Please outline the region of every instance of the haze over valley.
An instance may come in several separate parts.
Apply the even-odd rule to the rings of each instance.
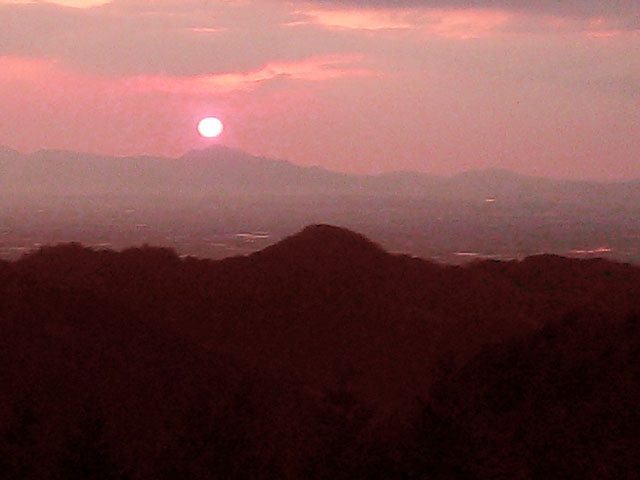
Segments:
[[[513,259],[544,252],[577,257],[601,256],[628,262],[640,262],[640,181],[605,183],[537,178],[498,169],[488,169],[444,177],[408,172],[362,175],[339,173],[317,167],[302,167],[287,161],[257,157],[225,147],[211,147],[176,158],[152,157],[105,157],[65,151],[40,151],[25,155],[4,147],[0,152],[0,257],[13,259],[41,245],[76,241],[95,248],[124,248],[145,243],[175,248],[179,254],[218,258],[250,253],[280,240],[312,223],[336,224],[362,232],[391,251],[402,252],[447,263],[461,263],[478,258]]]

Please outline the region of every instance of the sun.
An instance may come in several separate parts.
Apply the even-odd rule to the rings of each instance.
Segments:
[[[206,138],[214,138],[219,136],[222,132],[224,127],[222,121],[215,117],[206,117],[199,121],[197,128],[200,135]]]

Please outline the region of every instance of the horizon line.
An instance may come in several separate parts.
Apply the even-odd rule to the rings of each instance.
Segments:
[[[508,168],[496,166],[489,166],[482,168],[457,171],[459,172],[446,175],[416,170],[387,170],[375,173],[351,172],[330,169],[320,165],[304,165],[285,158],[279,158],[252,153],[241,149],[221,144],[210,145],[206,147],[190,149],[178,156],[159,155],[146,153],[134,154],[111,154],[95,152],[73,150],[65,148],[41,148],[30,151],[22,151],[5,144],[0,144],[0,152],[7,149],[20,155],[29,156],[40,153],[53,152],[119,159],[136,158],[152,158],[166,160],[180,160],[192,153],[204,152],[217,149],[235,152],[258,159],[288,163],[298,168],[319,169],[335,174],[359,177],[379,177],[392,174],[411,174],[419,176],[427,176],[437,179],[448,180],[468,174],[494,171],[513,175],[524,178],[560,182],[615,185],[616,184],[631,184],[640,182],[640,177],[635,177],[623,179],[601,180],[590,178],[553,177],[523,172]]]

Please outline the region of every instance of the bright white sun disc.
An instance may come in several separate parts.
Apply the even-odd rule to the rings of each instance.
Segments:
[[[213,138],[219,136],[222,132],[224,127],[222,122],[218,118],[212,117],[208,117],[201,120],[198,124],[197,129],[201,136],[208,138]]]

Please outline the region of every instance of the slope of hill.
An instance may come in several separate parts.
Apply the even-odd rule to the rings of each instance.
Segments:
[[[637,466],[637,433],[640,428],[640,419],[635,406],[640,397],[638,354],[640,335],[637,316],[629,316],[625,322],[611,322],[610,318],[576,313],[557,323],[547,325],[540,331],[521,340],[489,347],[458,372],[440,380],[432,390],[432,398],[425,420],[427,430],[429,422],[447,425],[441,432],[447,445],[439,445],[438,449],[452,448],[445,455],[464,459],[466,474],[471,478],[489,478],[497,472],[507,478],[518,478],[526,472],[527,478],[571,478],[590,479],[627,477]],[[460,442],[451,443],[451,434],[460,435]]]
[[[584,261],[544,255],[517,262],[481,262],[462,267],[444,266],[402,255],[391,255],[358,233],[326,225],[314,225],[256,254],[217,261],[180,258],[171,250],[149,246],[121,251],[94,251],[75,244],[45,247],[14,262],[0,262],[0,465],[10,478],[231,478],[477,478],[550,476],[555,467],[566,478],[623,478],[634,470],[628,425],[636,425],[637,372],[640,268],[602,260]],[[560,454],[549,458],[549,441]],[[589,434],[592,422],[601,430]]]

